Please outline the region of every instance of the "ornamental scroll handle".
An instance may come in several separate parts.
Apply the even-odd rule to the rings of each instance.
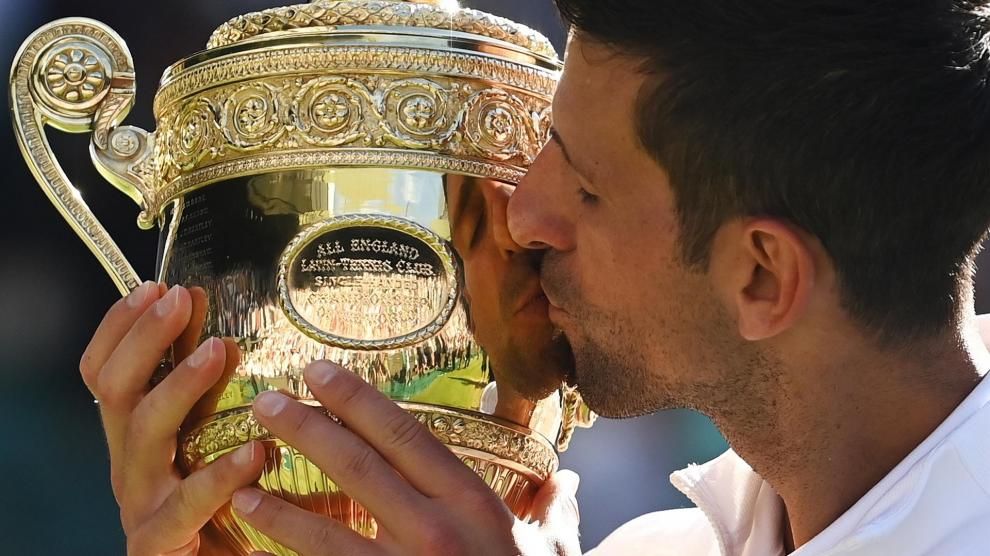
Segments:
[[[151,206],[152,194],[153,134],[129,126],[117,127],[133,106],[135,91],[133,60],[123,40],[111,29],[96,21],[83,18],[68,18],[55,21],[39,29],[26,40],[15,57],[10,78],[10,100],[13,126],[20,149],[34,176],[50,200],[97,258],[123,295],[141,284],[138,276],[120,249],[83,200],[56,159],[45,132],[46,125],[71,133],[92,133],[90,151],[95,165],[106,179],[144,208]],[[137,220],[144,230],[153,227],[153,218],[146,209]]]

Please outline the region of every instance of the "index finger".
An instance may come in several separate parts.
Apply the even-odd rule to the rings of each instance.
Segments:
[[[109,359],[113,352],[137,320],[151,304],[161,297],[160,287],[156,283],[149,281],[134,289],[130,294],[114,303],[103,318],[81,358],[79,367],[82,378],[88,389],[95,395],[96,377]]]
[[[308,366],[305,371],[306,382],[316,398],[351,430],[371,446],[411,484],[426,496],[441,497],[479,486],[487,488],[478,476],[466,466],[424,426],[411,415],[357,376],[329,362],[319,361]]]

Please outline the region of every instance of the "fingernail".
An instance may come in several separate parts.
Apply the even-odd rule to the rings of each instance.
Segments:
[[[254,489],[247,488],[236,491],[232,497],[232,504],[237,511],[242,514],[249,514],[253,512],[262,501],[262,494]]]
[[[178,291],[181,286],[173,286],[164,297],[157,302],[155,308],[156,315],[161,318],[165,317],[173,312],[178,305],[179,295]]]
[[[304,372],[307,383],[317,386],[325,386],[338,374],[338,368],[334,365],[328,362],[322,361],[318,361],[309,365]]]
[[[187,359],[187,366],[194,368],[198,368],[208,363],[212,356],[216,339],[217,338],[210,338],[201,344]]]
[[[288,401],[287,397],[277,392],[269,391],[258,395],[254,402],[254,407],[257,412],[265,416],[273,417],[279,414],[286,406]]]
[[[149,281],[144,283],[130,292],[126,299],[128,305],[132,308],[137,308],[143,305],[152,291],[156,283]]]
[[[232,457],[234,463],[238,466],[246,466],[252,463],[254,459],[254,447],[253,443],[249,443],[238,448],[234,453]]]

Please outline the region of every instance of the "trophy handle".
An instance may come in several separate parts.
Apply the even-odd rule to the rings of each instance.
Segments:
[[[11,72],[10,99],[13,125],[19,147],[35,178],[50,200],[97,258],[123,295],[138,286],[140,279],[122,252],[73,186],[53,153],[45,131],[46,125],[71,133],[91,133],[91,156],[101,174],[143,208],[137,224],[147,230],[155,224],[146,207],[153,206],[153,134],[129,126],[117,127],[131,109],[136,91],[132,58],[123,40],[111,29],[97,21],[81,18],[68,18],[55,21],[39,29],[26,40],[15,57]]]
[[[586,404],[577,389],[578,388],[565,384],[562,388],[562,403],[563,411],[561,428],[557,439],[556,446],[559,453],[567,450],[576,428],[591,428],[598,417]]]

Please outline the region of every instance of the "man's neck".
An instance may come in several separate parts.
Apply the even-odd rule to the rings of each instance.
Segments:
[[[716,422],[737,453],[774,487],[784,501],[794,546],[799,548],[837,519],[937,428],[979,382],[981,375],[990,365],[990,357],[974,329],[963,339],[936,342],[926,350],[912,350],[913,356],[882,354],[861,349],[832,350],[828,362],[789,369],[766,401],[766,424],[738,418],[744,413],[714,415]]]

